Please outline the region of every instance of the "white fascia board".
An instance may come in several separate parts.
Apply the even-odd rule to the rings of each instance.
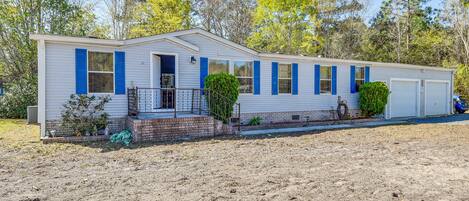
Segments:
[[[61,36],[55,35],[51,35],[31,34],[30,39],[39,41],[41,40],[54,42],[65,43],[76,43],[93,45],[112,46],[117,47],[137,45],[137,44],[146,43],[159,40],[163,40],[165,39],[175,43],[183,46],[197,52],[200,51],[198,47],[190,43],[175,37],[176,36],[168,36],[158,35],[158,37],[151,37],[135,39],[123,41],[116,40],[98,39],[91,38],[75,37]],[[173,35],[177,33],[171,33]]]
[[[72,37],[66,36],[52,35],[34,34],[30,34],[30,39],[40,41],[38,40],[51,41],[57,42],[74,43],[90,44],[99,45],[116,46],[120,46],[124,45],[124,41],[113,40],[103,39],[88,38],[80,37]]]
[[[379,67],[401,68],[412,69],[437,70],[435,71],[446,71],[450,72],[455,71],[454,69],[450,69],[446,68],[438,67],[423,66],[407,64],[393,63],[387,63],[367,61],[353,60],[337,59],[317,57],[302,56],[292,55],[276,54],[264,53],[260,53],[259,56],[261,57],[275,59],[286,59],[303,60],[307,60],[316,62],[321,63],[319,62],[334,63],[342,63],[359,64],[368,65]]]

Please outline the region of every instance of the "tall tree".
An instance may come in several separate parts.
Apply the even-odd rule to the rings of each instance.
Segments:
[[[377,16],[373,19],[364,49],[364,58],[371,60],[375,60],[389,62],[426,64],[426,61],[416,61],[411,57],[411,53],[414,51],[416,39],[420,36],[425,35],[424,32],[430,31],[433,25],[432,23],[434,14],[432,9],[422,7],[427,0],[385,0]]]
[[[228,0],[224,1],[218,0],[195,0],[193,4],[193,11],[196,18],[196,26],[200,26],[206,30],[237,43],[245,45],[245,41],[252,31],[252,23],[253,13],[256,4],[254,0]]]
[[[445,6],[444,19],[449,25],[452,32],[456,37],[455,48],[461,51],[455,52],[459,62],[468,65],[469,63],[469,7],[465,7],[462,1],[458,0],[447,0]]]
[[[324,0],[319,2],[319,18],[321,22],[319,33],[324,42],[320,52],[321,55],[328,57],[350,59],[359,57],[361,48],[361,35],[366,31],[367,27],[364,23],[360,15],[364,8],[363,3],[358,0]]]
[[[321,39],[318,35],[318,28],[321,23],[317,20],[318,10],[318,2],[315,0],[260,0],[256,9],[254,19],[254,32],[248,39],[248,46],[260,51],[271,52],[276,52],[288,54],[292,54],[315,55],[318,51],[321,45]]]
[[[29,33],[56,34],[74,36],[83,36],[100,33],[95,23],[95,17],[91,10],[91,6],[64,0],[7,0],[0,3],[0,64],[3,70],[3,78],[7,84],[7,92],[5,96],[0,99],[0,117],[21,118],[25,117],[26,113],[26,106],[36,104],[37,98],[37,52],[36,43],[29,39]]]
[[[148,1],[139,5],[135,13],[135,24],[131,26],[129,36],[131,38],[147,36],[170,32],[190,28],[191,22],[191,18],[190,14],[191,10],[191,3],[187,0],[148,0]]]
[[[4,1],[0,6],[0,62],[4,67],[4,74],[7,81],[14,80],[26,76],[35,76],[37,69],[36,44],[29,39],[29,33],[43,33],[76,36],[84,36],[96,32],[95,16],[91,13],[91,8],[83,5],[62,0],[13,0],[11,1]]]
[[[136,8],[141,1],[139,0],[106,0],[105,2],[106,4],[111,23],[111,30],[112,38],[120,40],[125,39],[128,37],[132,23]]]

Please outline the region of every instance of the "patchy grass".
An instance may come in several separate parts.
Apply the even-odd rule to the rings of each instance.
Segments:
[[[43,144],[39,142],[38,126],[27,125],[21,120],[0,120],[0,193],[1,199],[12,200],[198,200],[465,200],[469,198],[469,126],[437,124],[403,125],[330,131],[294,136],[280,136],[269,138],[226,138],[171,144],[143,144],[125,148],[107,143],[72,144]]]
[[[0,119],[0,150],[19,152],[23,154],[17,156],[18,158],[22,158],[29,159],[48,155],[55,154],[62,151],[81,151],[87,148],[87,147],[70,144],[63,144],[57,143],[48,145],[44,145],[40,140],[40,129],[39,125],[32,124],[28,125],[24,119]]]
[[[35,144],[40,142],[39,133],[39,126],[35,125],[27,125],[26,120],[20,119],[0,119],[0,143],[4,146],[8,146],[12,148],[20,148],[31,144]]]

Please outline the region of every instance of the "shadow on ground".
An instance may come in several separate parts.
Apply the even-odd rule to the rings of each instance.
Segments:
[[[419,124],[439,123],[454,124],[456,124],[469,125],[469,113],[465,113],[467,114],[458,114],[449,116],[439,117],[434,117],[417,119],[413,119],[409,120],[410,123]]]

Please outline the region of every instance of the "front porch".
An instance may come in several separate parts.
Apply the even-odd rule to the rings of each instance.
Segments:
[[[126,124],[128,128],[132,133],[135,142],[156,141],[165,141],[182,140],[221,135],[238,134],[240,129],[240,104],[237,103],[233,106],[224,103],[228,101],[218,101],[215,111],[214,109],[215,105],[211,105],[210,101],[215,97],[219,100],[223,100],[223,97],[216,93],[202,89],[178,88],[140,88],[136,87],[127,89],[128,99],[128,116]],[[229,107],[233,107],[231,115],[220,114],[221,109],[226,109]]]

